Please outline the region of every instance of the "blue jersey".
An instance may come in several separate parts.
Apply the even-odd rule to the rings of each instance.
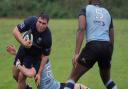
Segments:
[[[42,72],[40,85],[39,89],[59,89],[60,87],[60,82],[56,81],[53,76],[52,70],[51,69],[51,65],[49,61],[44,67]]]
[[[86,34],[85,32],[86,36],[86,41],[88,42],[96,40],[97,41],[110,41],[109,35],[109,31],[110,27],[114,26],[112,24],[112,20],[110,15],[108,11],[104,8],[97,5],[88,5],[83,9],[81,10],[80,15],[84,15],[86,18]]]

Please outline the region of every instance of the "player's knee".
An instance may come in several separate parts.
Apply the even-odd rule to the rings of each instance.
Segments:
[[[26,74],[27,77],[31,78],[35,76],[36,75],[36,71],[35,68],[31,68]]]
[[[13,77],[17,82],[18,80],[18,76],[17,75],[13,75]]]
[[[12,70],[13,78],[17,81],[18,81],[18,77],[19,73],[17,70],[15,65],[14,65]]]
[[[30,73],[26,76],[30,78],[31,78],[35,76],[36,73]]]
[[[25,81],[26,77],[23,73],[19,73],[18,79],[18,83],[19,82]]]

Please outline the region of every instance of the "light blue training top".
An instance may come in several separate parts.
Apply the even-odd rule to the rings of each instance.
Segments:
[[[88,42],[96,40],[97,41],[110,41],[109,34],[109,29],[112,23],[112,20],[110,15],[108,11],[104,8],[97,5],[88,5],[83,9],[81,10],[80,15],[83,15],[81,14],[85,15],[86,19],[86,32],[85,30],[86,34],[85,32],[86,36],[86,41]]]
[[[42,72],[40,85],[39,89],[59,89],[60,87],[60,82],[54,79],[53,74],[51,69],[51,65],[49,61],[44,67],[44,68]]]

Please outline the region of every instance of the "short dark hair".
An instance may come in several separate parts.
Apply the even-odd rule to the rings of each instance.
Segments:
[[[45,12],[41,12],[38,17],[41,17],[42,19],[46,19],[48,23],[49,21],[49,15]]]
[[[87,3],[92,4],[101,4],[101,0],[88,0],[89,2]]]

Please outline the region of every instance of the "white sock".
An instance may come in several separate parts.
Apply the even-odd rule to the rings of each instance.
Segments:
[[[115,86],[111,89],[117,89],[117,86]]]
[[[108,86],[110,83],[111,82],[113,81],[111,79],[104,85]]]
[[[65,87],[63,88],[65,89],[69,89],[71,88]]]
[[[69,83],[69,82],[73,84],[75,84],[74,80],[71,79],[66,82]]]

